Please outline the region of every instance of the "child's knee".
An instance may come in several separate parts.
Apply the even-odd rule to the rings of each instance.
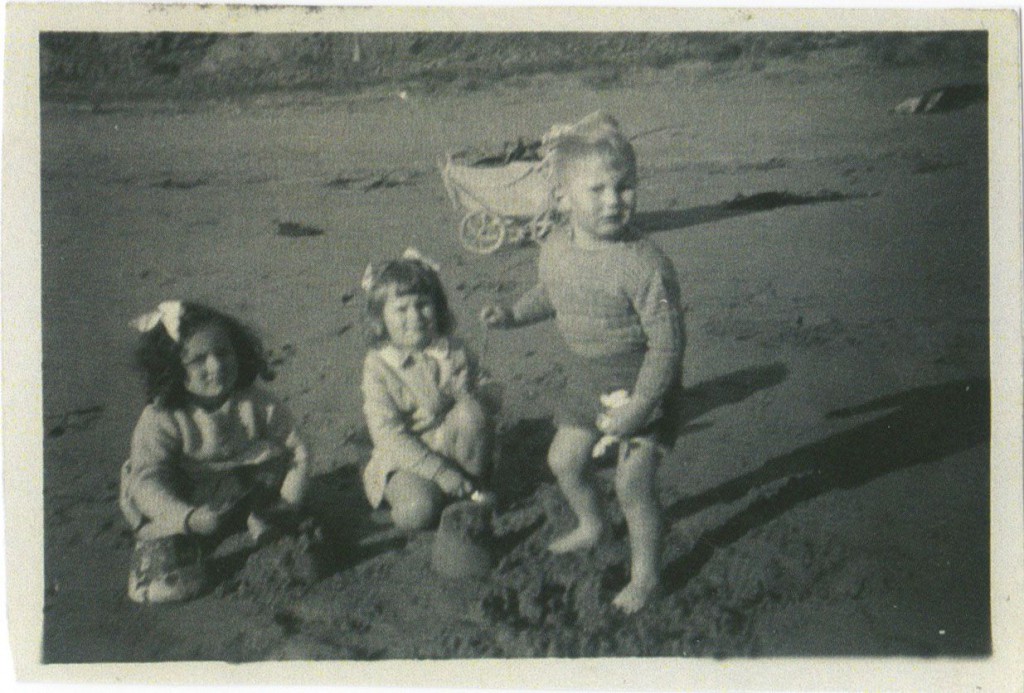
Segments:
[[[285,476],[280,488],[279,493],[281,499],[290,506],[296,507],[301,506],[306,497],[309,484],[309,476],[304,464],[302,468],[293,468]]]
[[[436,525],[440,514],[440,502],[430,496],[424,495],[411,498],[407,498],[397,505],[393,505],[391,513],[393,523],[397,528],[410,531],[428,529]]]
[[[443,492],[435,483],[406,472],[397,472],[389,481],[385,491],[385,496],[392,509],[392,520],[397,527],[404,530],[417,530],[430,528],[437,523],[444,500]]]
[[[551,450],[548,455],[547,462],[549,468],[555,477],[559,479],[578,476],[582,471],[582,465],[572,456],[565,454],[565,450]]]
[[[585,429],[565,428],[559,428],[548,452],[548,465],[552,472],[557,478],[574,477],[581,475],[590,459],[590,453],[597,440],[598,435]]]
[[[483,406],[473,396],[465,395],[457,400],[453,407],[449,416],[453,418],[456,428],[465,433],[481,435],[487,430],[488,418]]]

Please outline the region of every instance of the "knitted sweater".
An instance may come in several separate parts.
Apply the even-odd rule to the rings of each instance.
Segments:
[[[272,394],[256,386],[231,395],[218,409],[209,411],[194,405],[179,409],[165,409],[152,404],[145,407],[133,433],[129,457],[122,467],[119,504],[128,522],[141,538],[152,539],[186,532],[185,519],[194,506],[192,495],[198,484],[216,484],[243,468],[254,468],[284,460],[287,470],[281,489],[282,498],[293,503],[301,502],[308,480],[309,455],[293,426],[289,412]]]
[[[540,254],[538,283],[514,304],[513,313],[517,323],[526,324],[554,316],[560,332],[571,351],[586,358],[597,358],[631,352],[644,352],[645,356],[632,396],[652,401],[659,400],[680,375],[684,341],[679,282],[670,261],[651,241],[632,232],[619,241],[593,249],[577,247],[568,231],[560,230],[550,235],[543,243]]]

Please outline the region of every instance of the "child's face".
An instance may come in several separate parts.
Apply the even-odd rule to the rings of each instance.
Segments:
[[[613,167],[602,154],[594,153],[570,163],[566,172],[566,183],[563,190],[575,231],[584,234],[595,240],[616,240],[632,218],[636,203],[636,178],[635,171]]]
[[[388,340],[395,347],[404,350],[417,350],[425,348],[437,337],[437,309],[432,299],[428,296],[420,294],[396,295],[394,287],[390,287],[383,311],[383,318]]]
[[[200,328],[185,340],[182,345],[181,358],[186,374],[185,387],[188,392],[199,399],[215,399],[227,395],[235,386],[238,375],[237,356],[226,330],[218,324],[210,324]]]

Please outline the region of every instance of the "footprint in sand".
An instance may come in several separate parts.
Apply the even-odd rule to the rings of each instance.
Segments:
[[[49,421],[46,436],[53,438],[59,437],[71,431],[80,431],[88,429],[97,421],[104,411],[104,405],[95,405],[82,408],[47,417]]]
[[[324,230],[318,227],[290,221],[284,221],[274,220],[277,227],[277,235],[294,238],[319,236],[324,234]]]

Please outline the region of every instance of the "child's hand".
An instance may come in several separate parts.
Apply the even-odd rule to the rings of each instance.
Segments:
[[[463,498],[468,496],[475,490],[473,484],[462,473],[451,467],[447,467],[439,471],[434,480],[447,495],[459,498]]]
[[[476,503],[483,505],[494,505],[498,499],[493,492],[476,489],[469,494],[469,499]]]
[[[217,511],[207,505],[196,506],[186,517],[185,524],[186,531],[193,534],[204,536],[209,536],[215,534],[219,529],[222,521],[223,511]]]
[[[628,437],[641,428],[651,416],[652,410],[650,406],[641,400],[631,399],[626,403],[608,410],[597,417],[596,425],[599,430],[606,435],[618,438]]]
[[[509,328],[514,327],[516,322],[513,312],[505,306],[501,305],[490,305],[484,307],[479,315],[481,320],[487,327],[504,328]]]
[[[595,459],[602,457],[611,446],[619,442],[619,438],[608,435],[603,435],[598,441],[592,450],[592,457]]]

